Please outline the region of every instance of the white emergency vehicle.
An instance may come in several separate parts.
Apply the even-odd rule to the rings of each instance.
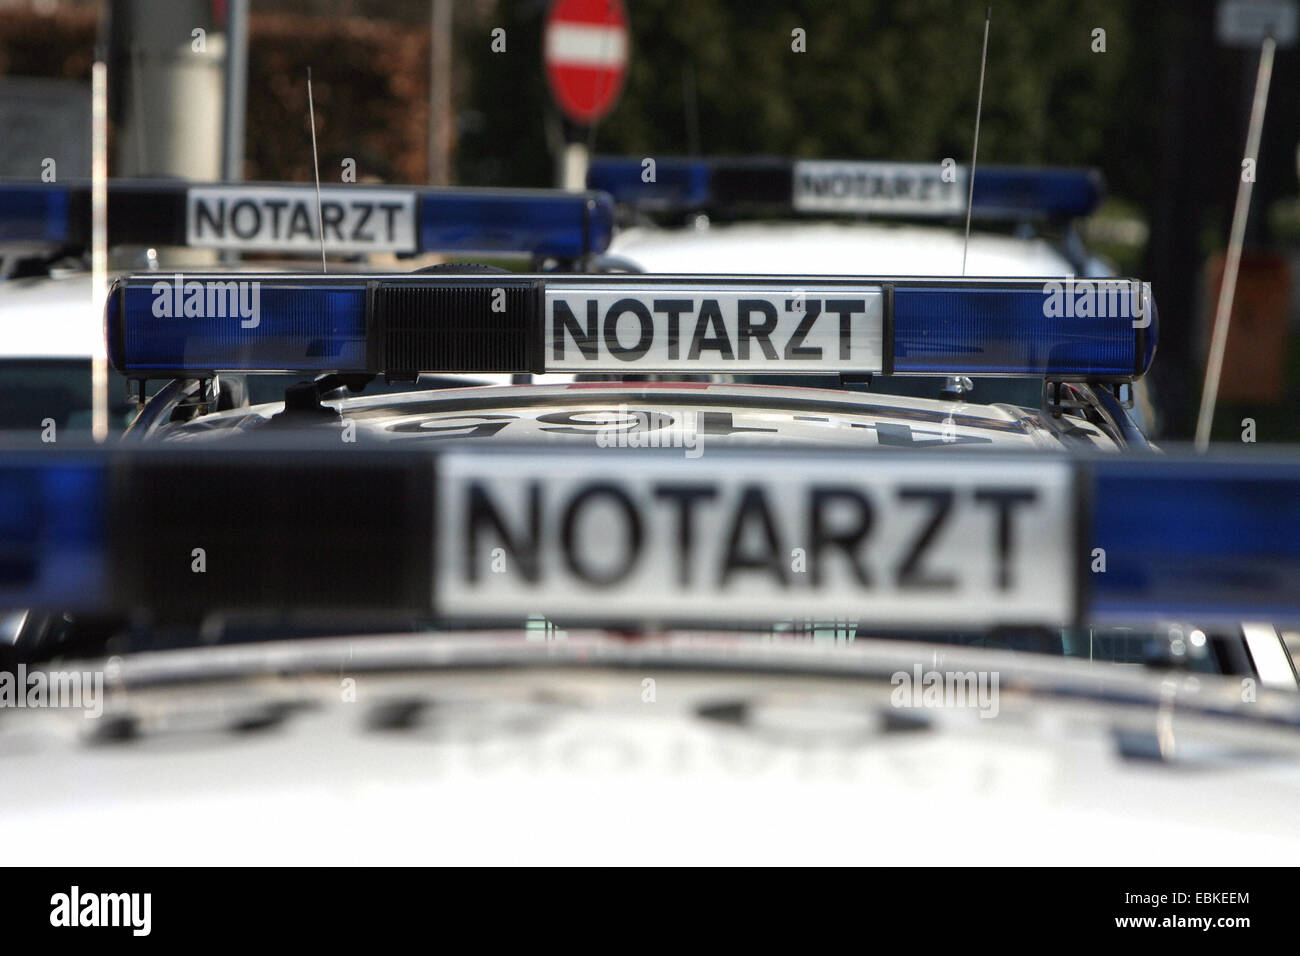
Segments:
[[[108,186],[109,239],[114,276],[145,267],[167,276],[171,249],[203,249],[263,257],[262,263],[235,265],[236,271],[268,267],[267,257],[301,259],[292,270],[320,269],[321,246],[332,259],[349,258],[353,268],[367,268],[365,260],[440,253],[519,257],[540,267],[567,269],[606,249],[613,229],[610,199],[597,193],[356,185],[324,186],[318,214],[316,189],[306,185],[253,183],[224,184],[115,179]],[[90,186],[85,183],[43,183],[0,181],[0,421],[0,430],[88,430],[92,424],[91,359],[103,339],[102,308],[88,270],[90,235]],[[111,375],[109,394],[111,430],[119,433],[132,418],[133,406],[121,376]],[[234,407],[249,399],[243,383],[228,377],[221,404]],[[253,380],[254,402],[273,397],[279,384]]]
[[[637,862],[879,862],[951,852],[954,831],[988,833],[979,859],[999,863],[1273,862],[1294,852],[1300,833],[1286,812],[1300,788],[1300,693],[1273,625],[1300,621],[1300,459],[1152,454],[1115,394],[1151,365],[1158,323],[1144,284],[982,279],[506,274],[468,271],[430,274],[135,274],[116,281],[106,306],[109,354],[127,379],[169,379],[117,447],[0,445],[0,605],[20,610],[0,660],[27,702],[0,720],[0,759],[8,762],[0,836],[15,861],[68,850],[89,825],[104,836],[77,851],[84,862],[325,862],[338,848],[322,835],[366,831],[355,858],[364,862],[621,861],[634,844]],[[711,381],[711,375],[832,374],[854,386],[899,372],[948,378],[1024,375],[1041,387],[1040,407]],[[364,395],[374,379],[483,372],[628,378]],[[303,375],[278,404],[215,409],[222,375]],[[762,828],[774,805],[816,808],[801,827]],[[43,706],[76,675],[91,682],[77,705]]]

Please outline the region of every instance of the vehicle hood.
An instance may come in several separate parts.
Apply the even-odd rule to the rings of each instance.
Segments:
[[[0,838],[12,863],[75,857],[83,863],[285,862],[423,863],[574,862],[664,864],[716,861],[930,865],[938,863],[1213,864],[1243,859],[1285,862],[1300,849],[1300,709],[1293,697],[1264,693],[1245,703],[1240,682],[1006,653],[873,640],[846,645],[693,634],[638,640],[578,632],[533,641],[511,633],[460,637],[364,637],[162,652],[63,666],[108,672],[102,716],[90,718],[75,710],[5,709],[0,715]],[[913,699],[912,682],[930,672],[998,676],[996,714],[988,707]]]

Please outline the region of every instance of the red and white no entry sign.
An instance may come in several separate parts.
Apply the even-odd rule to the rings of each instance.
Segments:
[[[554,97],[565,115],[575,123],[590,124],[601,120],[617,101],[625,79],[629,43],[626,12],[622,0],[556,0],[549,9],[544,32],[544,61],[548,81]]]

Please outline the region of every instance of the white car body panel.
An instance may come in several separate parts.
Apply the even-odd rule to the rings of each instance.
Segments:
[[[102,717],[71,710],[12,710],[0,724],[0,842],[11,865],[74,860],[80,865],[419,864],[569,863],[663,865],[714,863],[1140,865],[1286,864],[1300,851],[1300,767],[1293,728],[1207,716],[1202,707],[1232,708],[1238,681],[1154,674],[1140,668],[873,641],[875,679],[746,672],[746,661],[800,660],[850,672],[867,648],[857,645],[755,643],[755,639],[720,639],[712,668],[693,670],[670,648],[616,646],[578,634],[541,644],[479,634],[461,641],[505,653],[505,670],[399,671],[414,659],[435,666],[457,656],[444,639],[371,637],[134,655],[120,666],[126,688],[139,674],[178,675],[198,662],[263,662],[244,679],[205,684],[200,697],[187,684],[113,691]],[[920,666],[1001,672],[996,717],[978,707],[898,707],[888,674]],[[231,730],[269,702],[290,707],[287,717],[264,729]],[[1160,742],[1160,760],[1121,755],[1120,732]],[[1295,704],[1263,695],[1256,713],[1294,716]],[[1035,688],[1076,686],[1089,691],[1035,697]],[[126,715],[137,733],[118,739],[110,730]],[[417,709],[409,724],[384,722],[408,705]],[[366,671],[388,657],[392,674]]]
[[[60,278],[23,278],[0,281],[0,360],[24,358],[90,359],[97,348],[103,349],[103,304],[92,296],[92,281],[89,275],[78,274]]]
[[[648,273],[714,274],[962,276],[963,234],[951,228],[873,223],[831,222],[745,222],[733,224],[711,224],[706,228],[667,229],[636,227],[616,233],[608,255],[629,259]],[[965,276],[1012,277],[1059,277],[1075,274],[1075,269],[1048,241],[978,233],[971,236]]]

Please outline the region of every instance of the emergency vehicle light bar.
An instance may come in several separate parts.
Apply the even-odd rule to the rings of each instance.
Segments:
[[[596,157],[588,168],[587,187],[607,192],[621,205],[661,212],[726,211],[749,207],[782,207],[800,213],[945,218],[964,216],[969,188],[969,167],[957,164],[862,161],[791,160],[772,158],[720,158],[714,159]],[[1051,218],[1068,219],[1089,215],[1100,203],[1106,191],[1101,173],[1095,169],[980,166],[975,182],[971,213],[976,217],[995,219]]]
[[[319,255],[322,222],[327,252],[339,254],[390,253],[403,255],[432,252],[519,254],[570,260],[606,250],[613,234],[613,206],[609,196],[594,192],[354,185],[328,185],[322,188],[319,215],[314,187],[298,184],[223,184],[118,179],[109,183],[109,240],[114,245],[173,245],[296,255]],[[90,184],[0,182],[0,243],[40,243],[84,249],[90,244]]]
[[[1131,381],[1147,372],[1156,344],[1156,312],[1149,285],[1133,280],[956,279],[512,274],[364,275],[146,274],[120,278],[111,289],[105,313],[109,358],[127,377],[204,377],[216,372],[329,372],[389,374],[496,372],[905,374],[909,375],[1046,376],[1054,380]]]
[[[1233,460],[1186,456],[1072,458],[1041,454],[964,456],[962,466],[938,454],[873,452],[871,465],[843,453],[715,449],[697,461],[663,450],[438,447],[347,451],[277,435],[275,444],[194,453],[190,448],[11,448],[0,453],[0,609],[151,610],[171,614],[266,608],[353,609],[433,615],[450,620],[502,620],[520,608],[558,618],[730,623],[759,618],[771,607],[782,617],[848,615],[913,628],[997,624],[1005,615],[1049,625],[1178,621],[1202,626],[1263,619],[1282,626],[1300,624],[1300,460],[1293,456]],[[787,575],[791,542],[808,551],[809,573]],[[879,610],[882,593],[915,591],[891,611]],[[493,547],[509,551],[508,573],[491,571]],[[190,570],[197,541],[206,551],[206,573]],[[910,554],[915,568],[901,573],[894,559]]]

